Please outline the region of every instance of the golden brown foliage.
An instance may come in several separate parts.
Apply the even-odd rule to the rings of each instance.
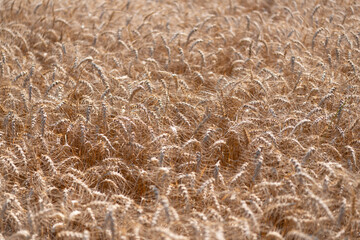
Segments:
[[[40,1],[0,0],[0,169],[0,239],[313,239],[355,239],[360,237],[359,195],[360,191],[359,161],[360,151],[360,68],[360,5],[354,1],[220,0],[204,1],[140,0],[128,1],[46,0]]]

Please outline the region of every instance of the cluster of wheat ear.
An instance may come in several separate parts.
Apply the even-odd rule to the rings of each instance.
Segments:
[[[146,0],[26,0],[0,0],[0,239],[282,239],[356,239],[360,238],[360,19],[360,2],[352,0],[254,0]]]

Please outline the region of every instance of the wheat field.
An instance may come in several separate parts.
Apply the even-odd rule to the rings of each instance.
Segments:
[[[360,239],[360,39],[360,2],[347,0],[201,0],[128,0],[77,0],[0,0],[0,239],[288,239]]]

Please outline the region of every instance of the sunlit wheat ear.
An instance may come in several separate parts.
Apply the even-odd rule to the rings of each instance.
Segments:
[[[199,172],[201,165],[201,159],[202,157],[201,152],[197,152],[196,155],[196,172]]]
[[[203,42],[203,40],[201,39],[196,39],[198,40],[194,41],[194,44],[193,42],[189,49],[189,52],[191,52],[195,46]]]
[[[182,63],[185,63],[185,57],[183,49],[180,47],[178,49],[180,55],[180,59]]]
[[[57,234],[57,238],[65,239],[90,239],[89,233],[86,229],[86,233],[85,235],[85,232],[81,232],[67,231],[62,231]],[[84,237],[86,236],[86,238]]]
[[[148,58],[145,60],[148,64],[157,67],[154,69],[159,69],[160,67],[159,63],[153,58],[149,57],[151,58]],[[170,62],[170,48],[168,51],[168,60],[167,64],[171,63]]]
[[[48,167],[48,168],[53,175],[54,176],[56,176],[58,173],[53,161],[52,160],[49,156],[45,155],[42,155],[42,161],[46,162],[45,163]]]
[[[80,179],[77,178],[77,177],[70,173],[67,173],[66,176],[70,177],[76,185],[80,186],[80,188],[85,190],[85,192],[86,192],[91,196],[92,196],[92,192],[90,188]]]
[[[305,155],[302,161],[302,165],[306,164],[311,156],[315,151],[315,148],[314,147],[310,147],[306,154]]]
[[[203,183],[197,191],[197,194],[201,194],[208,186],[214,182],[214,178],[211,178],[209,179]]]
[[[11,222],[11,226],[12,225],[14,229],[20,229],[22,226],[21,222],[20,222],[18,217],[15,215],[13,211],[10,211],[9,215],[8,213],[8,221]]]
[[[87,57],[81,60],[75,67],[75,68],[79,68],[82,64],[85,64],[89,62],[89,63],[93,63],[93,59],[90,55],[89,57]]]
[[[65,226],[64,223],[60,222],[61,223],[56,223],[52,226],[51,231],[53,233],[57,233],[63,230]]]
[[[47,115],[45,111],[43,106],[41,106],[39,111],[41,124],[41,134],[43,137],[45,132],[45,128],[47,117]]]
[[[199,220],[203,221],[207,221],[208,219],[206,215],[204,213],[200,212],[199,212],[195,210],[195,211],[192,212],[192,214],[193,216],[198,218]]]
[[[106,80],[106,77],[102,68],[98,65],[93,62],[91,62],[92,65],[95,69],[100,77],[100,78],[102,81],[103,84],[107,89],[108,85],[108,84]]]
[[[179,111],[177,111],[177,114],[180,120],[184,123],[189,127],[191,126],[191,124],[189,120]]]
[[[160,201],[161,205],[162,205],[165,212],[166,217],[168,222],[172,221],[171,220],[170,216],[171,217],[170,213],[169,204],[169,203],[168,199],[164,196],[161,196]]]
[[[353,72],[354,76],[357,76],[356,66],[350,59],[348,60],[347,60],[349,65],[350,65]]]
[[[215,164],[213,175],[213,176],[215,180],[216,181],[217,181],[219,174],[220,160]]]
[[[194,72],[194,73],[196,76],[196,78],[200,79],[201,83],[204,84],[205,82],[204,78],[201,73],[200,73],[197,71]]]
[[[144,90],[145,91],[144,87],[140,85],[134,89],[131,93],[128,101],[131,102],[133,99],[136,93],[137,93],[141,90]]]
[[[279,240],[284,240],[283,236],[279,233],[274,231],[269,231],[271,232],[268,232],[266,236],[268,238],[266,239]]]
[[[27,75],[27,72],[25,71],[20,72],[17,76],[16,74],[15,78],[12,80],[14,84],[15,83],[16,83],[18,79],[20,79],[22,77]]]
[[[116,235],[115,228],[116,228],[115,223],[116,222],[113,215],[113,210],[112,212],[111,206],[107,213],[105,219],[104,228],[106,229],[108,225],[109,225],[109,226],[111,233],[111,237],[113,240],[116,239]]]
[[[166,236],[166,238],[177,240],[184,240],[188,239],[187,237],[180,235],[177,234],[171,231],[170,229],[162,227],[156,227],[152,230],[159,233],[161,234],[159,235]]]
[[[343,200],[339,210],[339,213],[337,219],[337,225],[340,226],[342,224],[344,217],[346,209],[346,200],[344,197]]]
[[[292,230],[286,234],[286,239],[293,240],[312,240],[313,238],[312,236],[300,231],[296,230]]]
[[[10,239],[29,239],[31,235],[30,234],[27,230],[19,230],[19,231],[15,233],[12,235],[11,235]]]
[[[312,122],[308,119],[304,119],[300,121],[295,125],[295,126],[290,134],[290,136],[293,135],[298,128],[303,126],[303,125],[307,123],[311,123]]]
[[[209,211],[207,215],[208,215],[209,219],[213,219],[217,221],[218,222],[222,222],[224,221],[223,217],[219,214],[219,212],[212,208],[211,208],[207,211]]]
[[[354,167],[357,168],[356,152],[355,151],[350,145],[348,145],[344,147],[349,151]]]
[[[130,49],[133,54],[134,54],[135,60],[136,62],[138,59],[138,53],[137,49],[136,49],[131,46],[130,45]]]
[[[311,199],[315,201],[319,206],[325,210],[325,212],[329,218],[333,221],[335,221],[335,219],[332,213],[328,207],[322,200],[322,199],[317,196],[309,190],[307,189],[306,191]]]
[[[189,33],[187,37],[186,44],[187,46],[190,41],[191,36],[197,32],[198,30],[198,28],[193,28]]]
[[[254,225],[255,231],[258,232],[259,230],[259,226],[256,218],[253,212],[252,211],[247,205],[245,201],[241,201],[241,207],[244,211],[246,215],[246,217],[249,217]]]
[[[312,49],[314,49],[316,37],[325,29],[323,28],[319,28],[315,33],[312,39]]]
[[[162,209],[160,205],[158,205],[152,217],[151,226],[155,226],[157,225],[159,216]]]
[[[190,198],[188,191],[185,185],[186,184],[179,184],[179,190],[181,194],[184,197],[185,201],[185,205],[188,206]]]
[[[0,160],[3,164],[5,168],[11,170],[9,171],[15,173],[16,176],[20,175],[19,174],[18,168],[17,167],[14,163],[12,159],[9,157],[8,157],[4,156],[6,157],[1,157]]]
[[[221,147],[223,144],[225,147],[226,143],[225,141],[221,139],[221,140],[216,141],[210,148],[212,149],[216,149],[217,147]]]
[[[256,162],[253,178],[252,176],[252,180],[254,183],[256,179],[260,172],[262,164],[263,164],[263,158],[264,157],[260,156],[255,158],[257,159]]]
[[[248,165],[247,161],[246,163],[243,164],[239,172],[231,179],[230,184],[230,185],[235,184],[235,182],[245,174],[245,171]]]

